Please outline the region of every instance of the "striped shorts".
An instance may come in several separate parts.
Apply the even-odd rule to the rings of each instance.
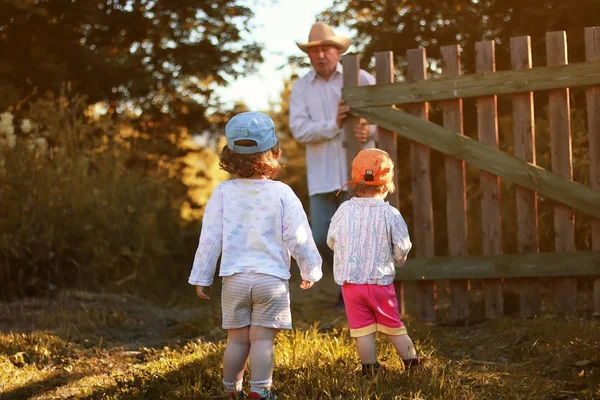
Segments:
[[[279,329],[292,329],[292,322],[290,304],[289,285],[288,281],[274,276],[256,273],[239,273],[223,277],[221,301],[222,305],[222,329],[237,329],[249,326],[256,326]]]

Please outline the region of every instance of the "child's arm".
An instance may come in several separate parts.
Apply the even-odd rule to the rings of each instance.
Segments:
[[[393,216],[391,226],[393,257],[398,268],[404,266],[407,256],[412,246],[409,235],[407,225],[399,211],[393,207]]]
[[[338,215],[340,211],[340,209],[338,208],[331,220],[331,222],[328,230],[327,239],[327,243],[328,247],[332,250],[334,250],[334,248],[338,231],[338,225],[339,217]]]
[[[289,187],[287,193],[283,198],[283,239],[286,246],[296,261],[300,270],[302,279],[305,281],[314,282],[320,280],[322,276],[322,259],[313,238],[306,214],[300,201]]]
[[[208,287],[212,285],[217,262],[222,250],[222,244],[223,228],[222,224],[223,214],[223,201],[221,192],[219,187],[217,187],[207,203],[204,214],[201,233],[197,250],[195,256],[191,273],[188,280],[189,283],[197,286]]]

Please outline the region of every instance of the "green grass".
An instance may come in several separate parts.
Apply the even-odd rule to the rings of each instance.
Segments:
[[[600,399],[600,323],[594,319],[566,319],[551,317],[526,320],[507,318],[459,327],[418,322],[409,316],[404,320],[419,351],[428,358],[424,369],[406,371],[386,338],[378,338],[379,357],[386,371],[373,380],[361,375],[353,340],[349,336],[344,313],[333,309],[336,291],[329,279],[306,292],[298,288],[298,278],[294,277],[291,285],[295,330],[281,332],[276,339],[276,365],[274,373],[274,390],[282,399]],[[214,288],[212,301],[204,303],[196,300],[190,286],[189,303],[170,308],[159,307],[134,297],[74,292],[66,292],[52,299],[37,299],[0,304],[0,399],[225,399],[221,387],[221,373],[225,334],[220,328],[219,287]]]

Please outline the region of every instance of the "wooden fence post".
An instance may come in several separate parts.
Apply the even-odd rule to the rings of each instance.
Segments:
[[[500,203],[500,186],[498,177],[483,171],[480,174],[482,227],[483,239],[483,255],[502,254]],[[477,108],[479,141],[498,150],[497,96],[480,97],[476,99]],[[502,283],[499,279],[485,280],[484,286],[485,306],[485,313],[487,318],[491,319],[503,316],[503,306]],[[493,41],[476,42],[476,69],[478,73],[489,72],[495,72],[495,49]]]
[[[351,177],[352,163],[353,159],[362,148],[362,144],[358,142],[353,132],[359,118],[349,114],[345,119],[343,125],[344,145],[346,148],[346,160],[348,175],[346,176]],[[360,84],[360,56],[356,54],[354,55],[346,55],[342,57],[343,75],[343,87],[358,87]]]
[[[512,95],[514,138],[514,152],[515,156],[535,165],[535,146],[533,92]],[[518,253],[539,253],[537,201],[537,193],[516,185],[517,228]],[[521,318],[530,318],[539,314],[541,307],[540,286],[536,279],[519,279],[520,313]],[[511,60],[513,69],[532,69],[531,44],[529,36],[511,38]]]
[[[447,224],[449,257],[468,256],[467,225],[466,181],[465,174],[465,162],[445,155],[445,173],[447,193]],[[457,322],[465,322],[469,316],[469,280],[450,280],[452,319]],[[462,99],[444,101],[443,106],[443,126],[464,136],[463,126]],[[443,77],[462,75],[460,57],[460,46],[454,45],[441,47]]]
[[[387,200],[394,208],[399,208],[399,187],[398,174],[397,137],[395,133],[382,127],[378,127],[378,147],[388,153],[393,161],[395,166],[394,184],[397,190],[393,193],[388,194]],[[394,63],[393,52],[387,51],[385,52],[376,52],[375,57],[376,63],[375,67],[376,79],[377,84],[394,83]],[[402,281],[394,281],[399,306],[400,314],[405,316],[404,289]]]
[[[589,156],[590,160],[590,175],[591,187],[600,191],[600,86],[595,86],[587,89],[586,94],[588,118],[588,129],[590,152]],[[586,61],[600,61],[600,27],[585,28],[585,37]],[[592,222],[592,249],[596,251],[600,251],[600,219],[596,218]],[[594,281],[593,290],[593,310],[594,314],[600,316],[600,278],[596,277]]]
[[[434,257],[434,232],[432,202],[430,160],[430,149],[418,143],[410,142],[413,202],[414,226],[412,234],[416,257]],[[420,281],[416,283],[417,293],[416,309],[419,319],[426,321],[435,321],[436,317],[435,292],[435,281]],[[407,79],[412,82],[426,79],[427,73],[425,48],[420,48],[407,51],[408,67]],[[428,121],[428,103],[408,105],[407,112]]]
[[[388,51],[386,52],[379,52],[375,53],[375,57],[376,63],[375,67],[376,79],[377,84],[394,83],[394,67],[393,52]],[[397,137],[395,133],[384,128],[378,126],[378,147],[384,151],[388,152],[397,170],[399,167],[397,161]],[[397,172],[395,173],[394,182],[396,187],[396,191],[388,195],[387,199],[392,206],[399,208],[399,196],[398,191],[399,185]]]
[[[551,154],[552,170],[557,174],[572,180],[572,163],[569,88],[552,90],[549,94],[549,116],[551,140]],[[555,252],[575,251],[575,234],[574,213],[572,209],[559,204],[554,205]],[[577,313],[577,282],[575,278],[565,278],[557,280],[554,296],[555,300],[556,313],[572,315]],[[568,64],[566,31],[546,33],[547,57],[547,66],[560,65]]]

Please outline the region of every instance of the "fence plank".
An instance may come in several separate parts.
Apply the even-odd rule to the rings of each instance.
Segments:
[[[392,207],[399,208],[399,190],[398,171],[399,165],[397,161],[397,134],[382,127],[378,127],[378,147],[388,153],[393,161],[395,166],[394,183],[397,190],[393,193],[388,194],[387,199]],[[376,52],[375,55],[376,64],[375,69],[377,84],[388,83],[394,82],[394,65],[393,52],[388,51],[384,52]],[[401,280],[394,283],[399,306],[400,314],[405,315],[404,289]]]
[[[362,145],[356,138],[353,132],[359,118],[349,114],[345,119],[343,125],[344,144],[346,148],[346,160],[348,175],[350,178],[352,167],[352,162],[357,153],[362,149]],[[343,72],[343,87],[358,87],[360,83],[360,56],[355,54],[356,55],[346,55],[342,57]]]
[[[467,231],[467,212],[465,170],[465,162],[446,155],[445,160],[446,186],[447,190],[447,216],[448,250],[450,256],[466,256],[468,252]],[[454,321],[467,321],[469,314],[469,280],[450,280],[452,317]],[[462,99],[444,101],[443,108],[443,126],[462,135],[463,131]],[[457,44],[452,46],[445,46],[441,48],[443,76],[459,76],[461,73],[460,48]]]
[[[482,170],[480,174],[482,230],[483,235],[482,252],[485,255],[502,254],[500,204],[500,186],[498,177]],[[498,149],[497,96],[476,98],[479,141],[493,148]],[[493,319],[503,316],[503,305],[502,284],[500,280],[491,279],[484,282],[485,311],[487,319]],[[495,49],[493,41],[476,42],[476,68],[479,73],[495,71]]]
[[[588,117],[588,125],[590,153],[590,179],[592,188],[600,191],[600,85],[586,89],[586,94]],[[594,27],[585,29],[585,37],[586,61],[600,61],[600,27]],[[592,220],[592,249],[600,252],[600,218]],[[600,276],[594,280],[593,293],[593,306],[594,314],[600,316]]]
[[[354,114],[367,119],[371,122],[396,132],[404,137],[461,160],[476,167],[498,176],[516,184],[537,192],[541,195],[596,217],[600,218],[600,192],[578,183],[565,178],[534,165],[523,161],[509,154],[495,150],[468,137],[457,134],[442,127],[413,116],[391,107],[352,109]]]
[[[404,267],[398,270],[396,279],[406,280],[436,280],[459,279],[520,278],[570,276],[600,276],[600,252],[565,252],[559,253],[550,252],[546,253],[508,254],[485,256],[475,256],[448,258],[444,257],[424,258],[409,258]]]
[[[568,179],[572,179],[571,127],[570,118],[569,89],[555,89],[549,93],[549,111],[551,142],[551,153],[552,171]],[[575,251],[574,218],[573,210],[560,204],[555,204],[554,209],[555,248],[557,252],[567,251]],[[556,281],[555,306],[557,313],[574,315],[577,310],[577,281],[571,277]],[[565,31],[546,33],[547,57],[547,65],[567,65],[567,53],[566,32]]]
[[[535,146],[534,123],[533,92],[521,94],[517,94],[512,96],[514,131],[514,152],[515,156],[535,165]],[[517,223],[517,241],[519,253],[537,253],[539,249],[537,203],[537,193],[517,186],[516,191]],[[541,306],[540,285],[535,279],[524,279],[518,282],[520,302],[520,316],[524,318],[530,318],[540,313]],[[531,50],[531,44],[529,36],[511,38],[511,60],[513,69],[524,69],[532,67]]]
[[[406,82],[355,88],[344,88],[343,96],[350,108],[360,108],[408,104],[464,98],[506,94],[523,93],[569,87],[582,87],[600,84],[600,64],[596,62],[587,62],[568,65],[541,67],[516,71],[498,71],[492,74],[471,74],[458,77],[436,79],[410,83]]]
[[[433,219],[430,164],[430,149],[420,143],[410,142],[411,158],[412,190],[414,219],[413,240],[416,257],[432,257],[434,253],[434,242]],[[417,283],[417,316],[424,321],[435,321],[435,283],[431,281],[422,281]],[[407,52],[408,66],[407,79],[411,81],[426,80],[426,57],[424,48],[410,50]],[[428,120],[428,103],[409,106],[408,112],[424,120]]]
[[[393,53],[388,51],[389,52],[379,52],[375,53],[376,67],[375,65],[376,79],[376,84],[386,83],[394,82],[394,66]],[[397,157],[397,135],[394,133],[382,127],[378,127],[378,147],[383,150],[389,153],[397,169],[398,168]],[[387,199],[392,206],[399,208],[399,193],[398,190],[388,195]],[[398,174],[396,173],[394,177],[394,181],[396,188],[399,189]]]

